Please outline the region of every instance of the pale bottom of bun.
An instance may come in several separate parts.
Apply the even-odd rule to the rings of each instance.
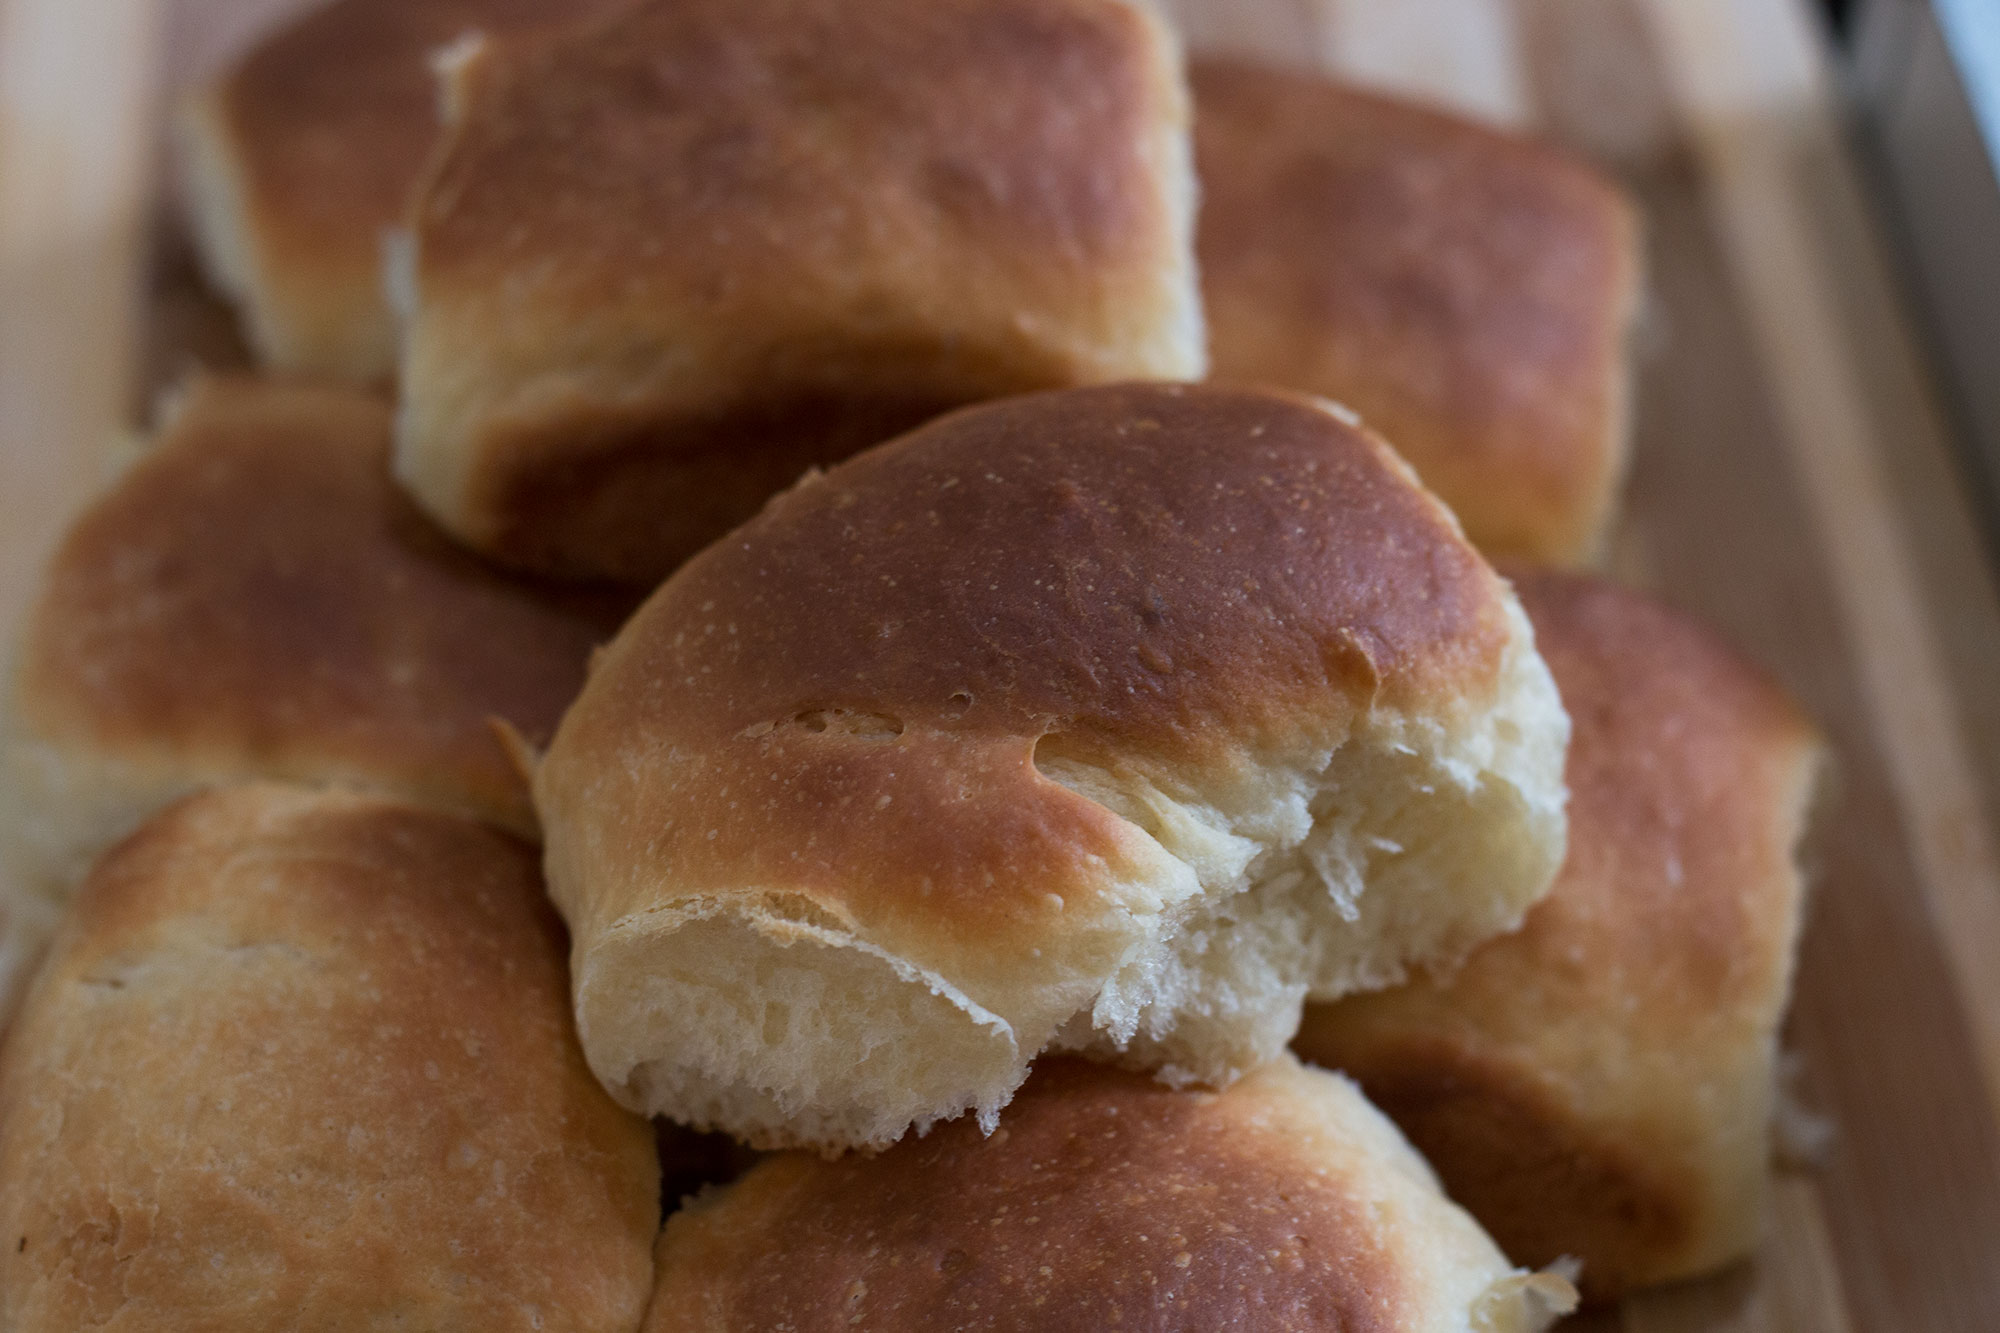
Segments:
[[[758,910],[704,911],[676,925],[649,918],[616,932],[573,961],[580,1030],[595,1073],[624,1105],[704,1128],[724,1128],[755,1147],[887,1145],[909,1130],[976,1109],[988,1128],[1027,1070],[1011,1026],[947,984],[841,930]],[[669,1029],[673,1057],[649,1058]]]
[[[10,997],[26,980],[24,961],[40,951],[61,912],[100,856],[168,805],[196,792],[266,777],[305,786],[379,792],[469,818],[505,825],[492,812],[452,798],[452,793],[388,772],[373,773],[308,756],[288,761],[249,754],[233,761],[225,755],[198,757],[165,749],[124,753],[51,742],[14,722],[0,739],[0,1015]],[[9,964],[21,974],[9,978]]]
[[[225,113],[211,99],[203,98],[184,104],[174,122],[178,190],[197,256],[209,284],[238,307],[246,332],[263,353],[269,349],[268,323],[253,298],[258,288],[254,247],[249,223],[246,184],[235,164],[223,122]]]
[[[78,761],[43,743],[14,739],[0,744],[0,1036],[4,1036],[12,1012],[26,989],[75,892],[99,856],[172,802],[212,784],[191,774],[111,761]]]
[[[54,747],[16,735],[0,740],[0,1034],[60,919],[63,909],[99,854],[138,827],[151,813],[205,785],[184,774],[149,772],[121,764],[79,764],[65,759]]]
[[[4,741],[4,762],[0,764],[0,893],[64,903],[104,850],[130,833],[154,812],[214,781],[187,768],[84,756],[16,731]]]
[[[42,896],[21,892],[0,870],[0,1045],[4,1041],[13,1013],[57,925],[59,914],[56,904]]]
[[[264,366],[364,384],[384,380],[394,372],[398,338],[395,318],[372,263],[357,272],[353,255],[323,243],[301,258],[294,239],[288,264],[266,228],[284,225],[282,216],[259,226],[258,205],[243,172],[225,110],[210,96],[185,104],[175,121],[179,185],[197,255],[209,283],[235,304],[247,338]]]
[[[34,786],[48,778],[43,755],[7,736],[0,736],[0,1035],[4,1035],[11,1012],[27,984],[40,953],[55,930],[62,904],[89,864],[71,829],[56,826]],[[109,811],[104,815],[114,837],[131,827]]]
[[[1195,791],[1168,792],[1127,770],[1115,773],[1045,748],[1035,759],[1043,774],[1121,815],[1147,836],[1162,872],[1118,892],[1119,906],[1072,907],[1095,941],[1096,965],[984,994],[871,940],[797,894],[771,893],[680,900],[578,935],[572,963],[580,1033],[596,1074],[628,1108],[734,1134],[758,1147],[879,1147],[970,1110],[989,1129],[1042,1050],[1071,1050],[1154,1072],[1167,1083],[1225,1085],[1278,1055],[1296,1030],[1303,1001],[1397,982],[1415,965],[1450,965],[1493,934],[1512,929],[1546,888],[1563,848],[1560,794],[1517,778],[1539,762],[1511,752],[1524,728],[1491,718],[1456,735],[1415,735],[1416,724],[1374,725],[1342,747],[1285,764],[1244,764]]]

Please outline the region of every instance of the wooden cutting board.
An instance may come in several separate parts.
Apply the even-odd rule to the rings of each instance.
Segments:
[[[1572,144],[1627,180],[1649,215],[1650,300],[1640,339],[1636,463],[1613,571],[1706,616],[1790,684],[1833,736],[1840,759],[1837,801],[1817,840],[1818,879],[1790,1031],[1801,1099],[1836,1131],[1818,1162],[1784,1173],[1769,1243],[1754,1266],[1574,1320],[1577,1330],[1973,1333],[2000,1329],[2000,797],[2000,607],[1932,388],[1840,125],[1824,58],[1803,0],[1172,0],[1191,40],[1404,89]],[[228,321],[199,296],[159,214],[157,164],[162,100],[300,0],[0,0],[0,623],[13,624],[45,547],[141,418],[152,391],[193,364],[235,355]]]

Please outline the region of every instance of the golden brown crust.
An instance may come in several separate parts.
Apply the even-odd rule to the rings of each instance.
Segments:
[[[1366,712],[1491,699],[1512,633],[1501,583],[1380,443],[1307,400],[1209,387],[1129,385],[1036,395],[955,414],[798,486],[662,586],[605,652],[542,767],[536,791],[552,840],[621,862],[592,868],[624,883],[554,884],[574,929],[586,937],[647,902],[793,892],[893,949],[904,939],[960,984],[1021,966],[1031,940],[1053,969],[1112,946],[1093,925],[1105,874],[1137,865],[1124,821],[1038,772],[1036,752],[1142,768],[1173,789],[1176,765],[1249,765],[1249,751],[1335,745]],[[649,830],[637,865],[622,864],[620,827]]]
[[[190,799],[152,821],[105,860],[80,896],[0,1058],[0,1316],[9,1331],[378,1328],[601,1330],[636,1326],[648,1292],[659,1179],[648,1125],[616,1108],[588,1074],[570,1027],[560,925],[546,908],[531,847],[475,824],[370,799],[250,786]]]
[[[233,232],[255,253],[245,258],[261,289],[251,294],[253,320],[277,323],[263,350],[285,368],[369,378],[385,376],[394,365],[393,327],[382,285],[382,234],[403,221],[413,188],[438,138],[438,98],[430,61],[433,53],[470,31],[522,33],[572,23],[622,4],[626,0],[338,0],[315,8],[262,42],[201,96],[199,131],[214,136],[227,159],[241,215]]]
[[[1189,245],[1191,201],[1178,51],[1148,7],[1119,0],[894,0],[859,7],[834,0],[680,0],[643,4],[556,43],[493,43],[462,61],[450,81],[454,123],[415,208],[416,285],[400,468],[426,503],[469,542],[513,563],[654,582],[812,462],[828,463],[958,404],[1012,392],[1133,376],[1198,376],[1202,360]],[[721,459],[749,460],[747,484],[717,466]],[[535,501],[551,485],[568,497],[560,508]]]
[[[1222,1094],[1175,1092],[1130,1074],[1065,1059],[1041,1066],[989,1138],[963,1120],[872,1157],[777,1156],[671,1219],[658,1250],[659,1285],[645,1333],[757,1328],[815,1329],[1334,1329],[1362,1333],[1468,1328],[1468,1305],[1507,1272],[1496,1254],[1442,1197],[1393,1134],[1375,1138],[1372,1114],[1351,1091],[1281,1060]],[[1490,1328],[1521,1328],[1496,1310]]]
[[[1789,988],[1801,889],[1792,859],[1820,749],[1814,731],[1781,690],[1701,627],[1637,594],[1594,580],[1545,572],[1522,574],[1517,586],[1575,725],[1568,762],[1571,838],[1563,873],[1518,933],[1480,947],[1456,974],[1310,1009],[1296,1047],[1310,1059],[1351,1072],[1429,1158],[1453,1195],[1475,1213],[1518,1262],[1546,1263],[1565,1253],[1583,1257],[1585,1290],[1598,1297],[1727,1262],[1756,1239],[1766,1163],[1777,1026]]]
[[[1225,1083],[1276,1054],[1295,1030],[1301,991],[1330,996],[1398,977],[1412,961],[1454,958],[1517,921],[1552,878],[1562,847],[1561,755],[1569,727],[1515,598],[1388,447],[1325,404],[1295,396],[1194,385],[1127,384],[1026,395],[961,411],[805,481],[669,578],[603,653],[535,776],[553,895],[573,928],[578,1012],[592,1066],[623,1103],[776,1147],[879,1145],[968,1109],[991,1121],[1042,1049],[1086,1050],[1185,1082]]]
[[[491,571],[448,541],[393,487],[386,468],[391,415],[385,402],[359,393],[249,380],[208,380],[195,385],[154,450],[76,522],[52,563],[24,645],[15,703],[23,735],[78,764],[122,762],[197,782],[256,775],[371,785],[533,833],[535,822],[523,782],[492,728],[498,718],[541,746],[581,685],[587,654],[618,625],[626,596],[545,588]]]
[[[1625,338],[1638,301],[1640,251],[1636,213],[1619,190],[1589,167],[1552,148],[1385,97],[1336,86],[1313,76],[1211,57],[1193,63],[1197,158],[1203,193],[1198,248],[1216,377],[1279,385],[1344,401],[1398,447],[1488,551],[1566,563],[1590,556],[1614,506],[1625,446]]]

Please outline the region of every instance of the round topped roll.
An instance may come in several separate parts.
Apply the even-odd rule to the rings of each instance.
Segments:
[[[1803,888],[1793,859],[1823,751],[1815,731],[1783,691],[1704,627],[1642,595],[1585,577],[1531,572],[1517,586],[1576,726],[1567,766],[1571,791],[1569,855],[1555,885],[1518,932],[1480,947],[1455,973],[1308,1009],[1296,1048],[1310,1059],[1349,1071],[1425,1153],[1452,1192],[1520,1263],[1579,1257],[1585,1291],[1595,1298],[1716,1268],[1753,1250],[1765,1219],[1780,1024],[1790,986]]]
[[[498,719],[542,745],[582,683],[587,654],[614,631],[631,602],[627,595],[551,588],[493,571],[452,544],[395,488],[387,472],[391,412],[386,402],[358,392],[235,378],[195,382],[149,452],[78,518],[51,561],[21,644],[6,735],[1,897],[62,898],[99,851],[173,798],[205,785],[257,777],[369,787],[534,834],[536,826],[525,783],[493,726]],[[43,909],[0,907],[0,926],[41,921]]]
[[[653,584],[815,464],[830,463],[964,403],[1016,392],[1137,377],[1198,378],[1205,358],[1192,256],[1193,190],[1181,54],[1152,5],[1141,0],[641,0],[617,16],[545,43],[496,40],[461,47],[446,69],[448,131],[413,210],[398,472],[428,509],[464,542],[500,560],[547,572],[597,574]]]
[[[1202,188],[1198,251],[1216,377],[1326,395],[1348,404],[1393,442],[1487,552],[1557,563],[1592,557],[1614,512],[1625,460],[1628,408],[1626,342],[1639,304],[1641,243],[1636,212],[1618,187],[1586,163],[1555,148],[1404,101],[1338,85],[1308,74],[1213,57],[1192,62],[1197,158]]]
[[[1414,962],[1451,960],[1519,920],[1561,861],[1565,717],[1515,598],[1389,449],[1325,404],[1200,386],[1129,385],[1034,395],[963,411],[802,483],[663,585],[602,655],[536,775],[553,895],[571,924],[578,1023],[594,1069],[625,1104],[774,1146],[886,1144],[913,1126],[975,1109],[988,1124],[1045,1046],[1090,1050],[1185,1080],[1224,1082],[1283,1048],[1304,997],[1392,983]]]
[[[370,798],[257,785],[194,796],[151,821],[94,869],[29,993],[0,1060],[0,1325],[13,1333],[445,1329],[595,1333],[636,1329],[649,1293],[660,1184],[650,1126],[613,1105],[584,1066],[568,1013],[560,924],[545,902],[531,846],[479,824]]]
[[[910,1330],[1393,1329],[1400,1333],[1534,1333],[1574,1303],[1562,1279],[1514,1270],[1472,1220],[1442,1195],[1425,1164],[1346,1080],[1280,1058],[1220,1094],[1170,1090],[1125,1072],[1062,1059],[1037,1072],[988,1138],[961,1122],[873,1157],[853,1155],[831,1162],[796,1153],[765,1160],[735,1184],[705,1195],[671,1217],[657,1249],[657,1288],[644,1333],[715,1333],[746,1328]]]
[[[416,183],[440,133],[432,55],[469,31],[514,33],[551,29],[608,10],[626,0],[337,0],[321,4],[267,38],[179,108],[181,192],[209,279],[238,304],[248,338],[263,362],[276,369],[356,381],[387,381],[395,371],[398,329],[383,284],[383,234],[402,224]]]

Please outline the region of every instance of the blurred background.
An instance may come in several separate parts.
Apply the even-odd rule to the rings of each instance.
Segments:
[[[1997,551],[1995,515],[2000,512],[2000,174],[2000,4],[1992,0],[1827,0],[1826,11],[1845,65],[1864,161],[1870,166],[1929,345],[1935,353],[1963,441],[1970,479],[1981,491],[1989,548]]]

